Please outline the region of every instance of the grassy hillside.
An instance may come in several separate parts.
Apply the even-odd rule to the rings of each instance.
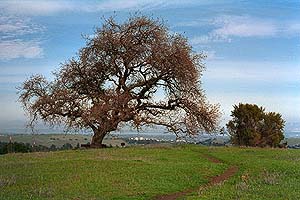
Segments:
[[[207,153],[227,163],[238,166],[239,170],[238,174],[224,183],[205,190],[200,189],[192,195],[184,199],[205,199],[209,200],[214,199],[245,199],[249,200],[256,199],[266,200],[273,199],[283,200],[281,199],[296,200],[300,198],[300,150],[284,149],[271,149],[249,148],[215,148],[211,149],[201,149],[201,152],[209,152]]]
[[[85,144],[91,141],[91,136],[89,135],[73,134],[15,134],[11,135],[0,135],[0,141],[5,142],[9,142],[11,136],[13,142],[20,142],[32,144],[34,140],[36,144],[37,145],[41,145],[49,147],[53,144],[59,147],[63,146],[64,144],[69,143],[74,147],[79,143],[80,144]],[[104,143],[108,145],[116,146],[116,145],[120,146],[121,143],[126,141],[119,139],[115,139],[110,137],[104,139]]]
[[[166,194],[202,186],[209,182],[210,178],[222,173],[230,166],[236,166],[240,169],[233,177],[221,184],[196,190],[184,198],[193,199],[298,199],[300,184],[300,151],[294,150],[242,148],[213,148],[188,145],[186,146],[164,147],[137,147],[68,151],[43,153],[11,154],[0,156],[0,199],[150,199],[160,194]],[[207,159],[207,154],[217,158],[224,163],[214,163]]]

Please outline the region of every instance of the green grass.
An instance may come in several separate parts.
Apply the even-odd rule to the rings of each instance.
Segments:
[[[0,141],[5,142],[9,142],[11,137],[13,142],[20,142],[32,144],[35,140],[36,145],[41,145],[49,147],[53,144],[57,146],[55,147],[60,147],[67,143],[70,143],[74,148],[78,143],[81,144],[85,144],[91,141],[91,136],[89,135],[75,134],[13,134],[11,135],[0,135]],[[121,143],[126,141],[121,139],[117,139],[109,137],[106,137],[103,142],[105,144],[115,146],[120,146]]]
[[[233,200],[231,199],[250,200],[261,200],[276,199],[280,200],[284,199],[295,200],[300,199],[300,150],[274,149],[248,148],[236,148],[210,148],[208,154],[226,162],[239,167],[239,173],[234,177],[223,183],[205,190],[200,190],[184,199],[203,199],[207,200],[216,199]],[[207,149],[202,149],[201,152],[207,152]]]
[[[44,153],[16,154],[5,155],[0,157],[0,199],[148,199],[153,196],[158,194],[174,192],[198,186],[207,182],[207,178],[220,173],[227,167],[225,164],[213,164],[206,159],[201,157],[195,148],[183,147],[140,148],[119,148],[88,150],[68,151]]]
[[[239,172],[233,177],[221,184],[193,193],[182,199],[296,199],[300,198],[300,151],[294,150],[222,147],[218,148],[201,147],[192,145],[186,146],[164,147],[136,147],[67,151],[43,153],[11,154],[0,156],[0,199],[133,199],[150,199],[159,194],[166,194],[191,188],[195,188],[208,182],[209,178],[221,173],[231,165],[239,166]],[[209,154],[225,162],[221,164],[212,163],[202,156],[204,154]]]

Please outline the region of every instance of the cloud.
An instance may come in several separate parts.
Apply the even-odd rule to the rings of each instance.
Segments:
[[[300,33],[300,23],[298,22],[291,22],[287,23],[286,27],[283,27],[281,31],[282,32],[283,32],[289,35],[293,35],[297,34],[299,37]]]
[[[0,74],[0,84],[1,82],[0,92],[1,94],[1,90],[5,89],[8,90],[8,89],[7,85],[10,84],[14,83],[18,83],[22,82],[23,79],[24,81],[24,75],[22,74],[18,74],[14,73],[10,74],[4,73],[5,74]],[[13,88],[14,90],[16,89],[14,88]]]
[[[7,1],[2,1],[0,7],[1,9],[7,11],[5,12],[13,14],[30,15],[46,15],[64,11],[72,10],[73,6],[69,3],[66,1],[48,1],[50,0],[42,1],[27,0],[21,1],[14,0],[11,0]]]
[[[49,15],[54,14],[60,12],[87,12],[110,11],[129,10],[136,9],[141,10],[145,10],[178,6],[189,5],[194,4],[199,2],[191,0],[187,1],[182,1],[176,0],[172,1],[164,0],[116,0],[94,1],[84,1],[84,2],[68,0],[53,1],[47,0],[40,1],[28,0],[19,1],[15,0],[6,0],[1,2],[0,9],[2,9],[9,13],[27,15]],[[199,3],[207,3],[208,1],[204,0]]]
[[[0,14],[0,60],[9,60],[17,58],[35,58],[43,56],[43,51],[40,40],[36,38],[34,39],[29,39],[25,36],[35,36],[35,34],[39,34],[43,31],[43,27],[37,25],[31,22],[30,18],[22,17],[24,18],[9,15],[5,16]]]
[[[207,35],[196,36],[190,39],[190,43],[193,45],[199,45],[199,44],[203,45],[211,43],[222,42],[231,42],[231,39],[227,37],[223,37],[225,36],[210,33]]]
[[[278,27],[270,20],[261,19],[248,16],[223,16],[216,19],[211,23],[219,28],[214,29],[212,33],[214,35],[216,35],[225,38],[232,36],[243,37],[256,37],[272,36],[276,35]]]
[[[150,8],[152,4],[148,4],[152,1],[142,1],[130,0],[124,1],[116,0],[112,0],[110,1],[105,1],[97,4],[96,6],[96,10],[107,10],[109,11],[129,9],[144,8]],[[87,8],[86,11],[96,11],[90,5],[89,7],[85,7]],[[161,3],[157,1],[154,1],[152,7],[158,6],[156,5]],[[162,2],[161,4],[163,4]]]
[[[299,121],[300,117],[298,113],[300,112],[300,95],[296,96],[282,95],[274,94],[266,92],[265,95],[252,93],[223,93],[215,93],[207,91],[207,95],[209,99],[213,103],[219,103],[221,106],[221,111],[224,113],[223,118],[223,123],[227,123],[230,118],[231,120],[230,114],[233,109],[233,105],[236,105],[240,103],[245,103],[256,104],[264,107],[267,111],[278,112],[283,115],[283,119],[290,121]]]
[[[260,38],[271,37],[300,35],[300,22],[295,22],[277,21],[270,19],[266,19],[258,18],[250,16],[238,16],[227,15],[223,16],[220,16],[211,20],[203,21],[193,21],[189,23],[187,21],[188,26],[196,26],[200,27],[210,25],[213,29],[205,35],[196,36],[191,39],[191,43],[194,45],[213,43],[220,42],[231,42],[234,37],[238,37],[242,38],[249,37],[256,37]],[[185,23],[179,23],[180,25]]]
[[[1,16],[0,14],[0,38],[3,39],[12,38],[23,35],[28,34],[32,34],[41,32],[45,29],[44,28],[33,23],[29,18],[23,17],[19,17],[11,15],[5,15],[4,17],[3,13]]]
[[[278,82],[287,84],[291,83],[296,85],[300,85],[300,64],[296,63],[292,64],[284,62],[270,62],[238,61],[218,61],[214,60],[207,64],[207,70],[204,77],[208,80],[215,81],[229,81],[234,82],[236,81],[248,83],[253,83],[257,84],[262,83],[274,84]]]
[[[225,113],[224,117],[229,118],[232,106],[241,102],[244,103],[254,103],[265,107],[270,111],[280,112],[286,118],[295,119],[299,119],[300,107],[300,63],[280,62],[239,61],[217,61],[209,61],[206,65],[207,67],[202,80],[203,82],[203,86],[210,101],[221,104],[221,108]]]
[[[205,50],[200,53],[204,53],[207,57],[205,60],[210,62],[211,61],[222,60],[223,58],[217,55],[216,51],[214,50]]]
[[[8,60],[16,58],[34,58],[41,57],[43,54],[43,50],[39,42],[33,41],[12,40],[11,40],[7,40],[9,41],[1,41],[0,44],[0,59],[4,60]]]

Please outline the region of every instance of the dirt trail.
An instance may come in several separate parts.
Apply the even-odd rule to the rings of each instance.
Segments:
[[[193,192],[197,192],[200,188],[201,189],[207,188],[220,183],[226,180],[227,180],[236,173],[237,173],[238,169],[238,167],[236,166],[231,166],[221,174],[216,176],[212,177],[208,183],[199,187],[191,189],[188,189],[184,191],[169,194],[161,195],[157,196],[152,199],[157,200],[174,200],[178,198],[183,197]],[[201,155],[213,163],[222,163],[222,161],[216,158],[206,154]]]
[[[222,161],[218,159],[207,154],[203,154],[202,157],[203,157],[214,163],[224,163]]]

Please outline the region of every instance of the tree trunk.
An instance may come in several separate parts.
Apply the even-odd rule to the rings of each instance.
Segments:
[[[95,130],[94,133],[94,135],[93,135],[90,147],[95,148],[102,148],[106,146],[103,144],[102,143],[104,138],[107,133],[106,131],[100,130]]]

